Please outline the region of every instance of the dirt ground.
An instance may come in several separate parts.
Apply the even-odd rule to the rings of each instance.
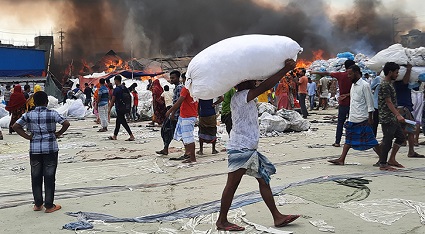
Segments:
[[[227,167],[227,154],[223,151],[213,156],[210,144],[204,150],[205,155],[197,157],[198,162],[190,165],[168,159],[183,154],[182,143],[173,141],[171,153],[167,156],[161,156],[154,153],[163,147],[159,127],[147,127],[147,122],[138,122],[129,124],[136,137],[134,142],[125,141],[128,137],[122,128],[117,141],[106,140],[112,133],[115,123],[114,118],[106,133],[97,133],[98,127],[90,117],[84,120],[70,119],[71,127],[60,140],[59,164],[57,172],[55,202],[63,206],[60,211],[50,214],[32,211],[32,199],[28,150],[30,144],[16,134],[10,135],[3,128],[4,140],[0,141],[0,233],[69,233],[73,231],[61,229],[64,224],[79,221],[76,217],[70,216],[65,212],[93,212],[121,218],[143,217],[150,222],[116,222],[90,221],[95,227],[78,233],[217,233],[215,226],[220,197],[226,181]],[[285,214],[301,214],[302,218],[285,228],[274,228],[270,213],[258,194],[258,185],[255,179],[245,175],[237,191],[238,198],[237,207],[229,215],[232,221],[246,227],[245,233],[321,233],[328,230],[337,233],[425,233],[425,220],[421,220],[420,211],[424,217],[425,203],[425,159],[407,158],[407,147],[400,148],[397,159],[407,168],[394,172],[382,172],[372,165],[377,161],[377,157],[372,150],[364,151],[349,151],[346,166],[331,166],[326,160],[340,155],[342,148],[331,147],[335,136],[337,110],[331,109],[326,111],[312,112],[309,118],[313,123],[309,131],[287,133],[279,137],[260,138],[259,151],[265,154],[276,166],[277,174],[273,175],[271,183],[279,209]],[[220,125],[218,150],[223,150],[228,137]],[[346,183],[348,178],[361,178],[369,180],[367,184]],[[425,146],[414,147],[418,153],[425,154]],[[159,215],[158,220],[146,219],[148,215]],[[380,132],[378,141],[383,136]]]

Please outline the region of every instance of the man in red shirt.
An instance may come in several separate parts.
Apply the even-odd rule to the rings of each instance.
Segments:
[[[189,92],[187,88],[183,87],[180,93],[180,96],[176,103],[166,112],[166,116],[170,118],[170,119],[174,119],[174,113],[179,107],[180,113],[174,134],[174,139],[178,141],[183,141],[185,148],[184,160],[183,163],[189,163],[196,162],[195,149],[194,128],[198,113],[198,102],[194,101]]]
[[[298,87],[299,101],[300,105],[302,114],[304,119],[306,119],[308,115],[308,112],[305,104],[305,100],[308,93],[307,90],[308,78],[305,76],[306,72],[303,68],[299,74],[301,76],[298,81],[297,84],[300,86]]]
[[[335,147],[340,147],[340,143],[342,136],[343,130],[343,126],[348,116],[350,108],[350,91],[352,83],[348,75],[347,69],[356,63],[352,60],[345,60],[344,66],[346,71],[342,72],[318,72],[312,71],[311,74],[317,74],[323,76],[330,76],[336,78],[338,82],[339,90],[339,96],[338,100],[339,104],[338,109],[338,121],[337,126],[335,143],[332,145]]]

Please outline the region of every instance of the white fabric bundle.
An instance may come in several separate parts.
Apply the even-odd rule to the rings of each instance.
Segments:
[[[382,69],[386,62],[394,62],[400,65],[404,65],[409,64],[413,65],[410,78],[411,83],[419,81],[418,80],[419,75],[425,73],[425,47],[421,47],[414,49],[405,48],[400,44],[395,44],[379,52],[373,57],[365,63],[369,68],[377,72]],[[402,66],[399,71],[399,75],[397,80],[400,80],[405,76],[406,68]],[[383,71],[380,75],[383,76]]]
[[[202,99],[211,99],[222,95],[233,87],[242,82],[248,80],[262,80],[266,79],[280,70],[284,65],[284,61],[290,58],[296,60],[297,56],[302,50],[298,43],[287,37],[283,36],[257,35],[244,35],[226,39],[210,46],[199,53],[192,59],[188,66],[185,85],[189,90],[192,97]]]
[[[379,52],[365,63],[367,67],[377,72],[378,72],[382,69],[386,62],[394,62],[400,65],[404,65],[408,63],[409,59],[405,51],[405,50],[401,44],[395,44]]]
[[[264,112],[259,119],[260,125],[260,129],[265,131],[266,132],[270,132],[274,131],[283,132],[287,130],[290,126],[290,123],[283,118],[277,115],[272,115],[266,112]]]
[[[84,117],[86,113],[84,104],[83,103],[81,99],[76,99],[78,100],[67,100],[67,104],[69,101],[70,103],[68,110],[68,116],[76,117],[80,118]]]
[[[59,107],[58,100],[58,99],[52,96],[48,96],[48,104],[47,108],[50,109],[58,108]]]
[[[11,120],[11,116],[10,115],[6,115],[8,116],[5,116],[1,118],[0,119],[0,128],[9,128],[9,125]]]
[[[0,118],[1,118],[5,116],[9,115],[9,112],[2,106],[0,106]]]
[[[424,74],[425,72],[425,67],[412,67],[409,83],[414,83],[418,81],[418,78],[420,74]],[[402,66],[401,66],[399,70],[399,74],[396,80],[402,80],[406,72],[406,67]],[[385,77],[383,70],[380,75],[381,77]]]

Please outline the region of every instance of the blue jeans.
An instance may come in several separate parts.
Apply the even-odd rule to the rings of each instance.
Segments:
[[[309,95],[310,109],[311,110],[313,110],[314,106],[315,96],[313,93],[313,95]]]
[[[43,205],[43,197],[42,190],[43,180],[44,178],[45,198],[44,206],[47,208],[52,208],[53,206],[55,186],[55,176],[57,167],[58,159],[58,152],[47,154],[30,154],[31,176],[32,189],[34,200],[35,205],[39,206]]]
[[[350,108],[349,106],[341,106],[341,104],[338,108],[338,120],[336,132],[336,138],[335,142],[336,144],[340,144],[342,136],[343,130],[343,126],[348,116]]]

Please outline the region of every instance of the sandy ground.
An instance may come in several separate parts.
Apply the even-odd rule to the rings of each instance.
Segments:
[[[55,202],[63,206],[62,210],[51,214],[32,211],[32,200],[28,151],[29,144],[16,134],[10,135],[3,128],[4,139],[0,144],[0,233],[72,233],[61,228],[65,224],[77,221],[76,217],[69,216],[64,212],[93,212],[112,215],[121,218],[130,218],[170,212],[219,200],[226,180],[227,164],[225,152],[212,156],[210,144],[204,149],[205,155],[199,156],[196,164],[186,165],[168,158],[182,156],[182,143],[172,142],[172,153],[167,156],[160,156],[153,153],[163,147],[159,129],[146,127],[147,122],[130,123],[131,128],[136,136],[136,142],[127,142],[128,135],[120,131],[117,141],[106,140],[113,130],[113,125],[109,126],[109,132],[101,133],[91,117],[84,120],[71,120],[71,127],[60,141],[60,161],[57,173]],[[262,228],[271,228],[268,233],[283,233],[287,231],[295,233],[323,233],[318,227],[313,226],[310,222],[322,220],[334,228],[334,233],[425,233],[425,225],[421,224],[420,216],[414,209],[402,204],[394,205],[394,199],[410,200],[425,210],[425,195],[424,176],[425,159],[407,158],[407,147],[402,147],[398,155],[399,162],[405,165],[406,169],[395,173],[381,172],[371,165],[378,160],[373,151],[349,151],[346,166],[334,166],[327,163],[327,158],[338,156],[343,148],[332,147],[336,125],[329,121],[338,112],[334,109],[311,113],[310,119],[313,123],[309,131],[297,133],[288,133],[280,137],[261,138],[259,150],[276,164],[277,174],[272,177],[271,185],[277,192],[275,199],[283,213],[304,215],[297,222],[284,228],[274,228],[271,216],[263,201],[241,206],[230,213],[231,219],[248,229],[243,233],[261,233]],[[112,223],[93,221],[94,229],[76,232],[81,233],[217,233],[214,224],[218,213],[206,211],[196,217],[149,223],[134,223],[130,222]],[[338,178],[361,177],[371,180],[364,191],[336,184],[331,179]],[[245,176],[241,183],[236,195],[257,191],[258,185],[255,179]],[[221,134],[218,150],[224,149],[227,134]],[[356,209],[356,215],[343,208],[347,204]],[[425,146],[414,148],[420,153],[425,154]],[[354,197],[361,201],[342,203]],[[313,183],[302,183],[310,179],[318,179]],[[291,188],[283,189],[291,183]]]

